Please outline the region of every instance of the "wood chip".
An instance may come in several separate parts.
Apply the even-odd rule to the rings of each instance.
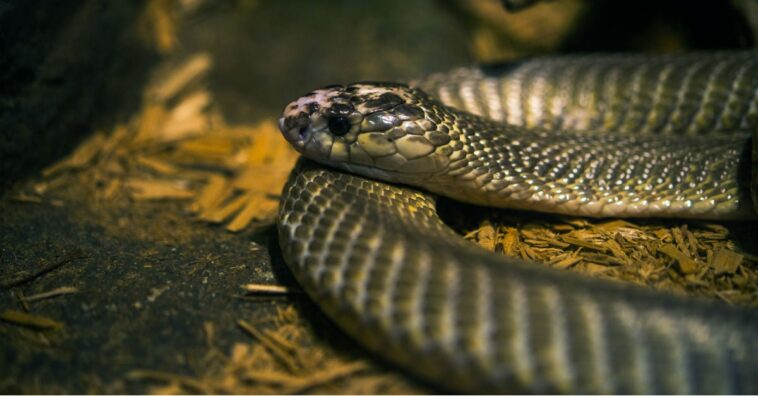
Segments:
[[[188,119],[194,119],[204,111],[208,107],[211,102],[211,96],[209,92],[205,90],[198,90],[190,94],[185,95],[182,99],[171,111],[168,122],[171,123],[182,122]],[[169,139],[177,138],[179,136],[173,136],[169,133],[163,133]]]
[[[132,144],[137,145],[147,142],[156,141],[164,141],[169,139],[162,137],[163,127],[168,117],[168,112],[162,104],[149,104],[145,106],[140,117],[137,122],[137,126],[132,140]]]
[[[212,65],[212,57],[206,53],[198,53],[193,55],[179,67],[172,71],[165,80],[152,88],[152,94],[155,100],[161,101],[165,101],[170,99],[178,93],[192,81],[208,72]]]
[[[207,116],[201,113],[197,113],[178,120],[167,120],[167,122],[160,134],[161,142],[167,142],[176,141],[196,136],[203,136],[205,132],[211,127]]]
[[[523,229],[519,231],[524,238],[524,240],[530,240],[535,241],[540,239],[540,235],[527,229]]]
[[[517,229],[513,227],[508,227],[502,242],[503,250],[504,255],[513,256],[517,254],[519,247],[519,233]]]
[[[693,260],[675,246],[671,244],[665,244],[657,249],[658,250],[676,261],[678,265],[681,272],[687,274],[697,272],[697,265],[694,260]]]
[[[200,213],[200,218],[207,218],[211,216],[213,212],[222,201],[226,197],[231,193],[231,184],[229,180],[223,176],[214,174],[209,177],[206,184],[202,189],[199,194],[196,195],[196,199],[191,206],[192,210],[197,213]]]
[[[544,237],[543,240],[545,242],[549,245],[561,248],[566,248],[570,246],[570,244],[568,243],[562,242],[554,238],[550,237]]]
[[[673,237],[677,247],[680,251],[684,252],[691,257],[693,252],[690,252],[688,244],[684,241],[685,236],[684,235],[686,231],[686,225],[683,230],[681,227],[675,227],[671,229]]]
[[[575,228],[569,224],[555,224],[551,226],[551,229],[558,232],[569,232],[574,230]]]
[[[563,235],[559,237],[565,242],[571,245],[574,245],[602,252],[606,252],[608,249],[607,247],[588,242],[571,236]]]
[[[243,208],[226,227],[227,231],[236,232],[243,230],[255,218],[260,219],[271,218],[275,213],[278,208],[279,201],[260,194],[251,193],[251,194],[246,195],[247,199]]]
[[[525,244],[521,244],[519,247],[522,258],[529,260],[535,261],[539,261],[539,256],[532,248]]]
[[[726,249],[720,249],[715,252],[711,265],[717,275],[726,273],[733,274],[742,263],[743,259],[743,255],[734,252]]]
[[[213,223],[220,223],[224,221],[232,215],[242,209],[248,201],[248,195],[241,195],[222,205],[214,208],[210,208],[201,214],[201,219]]]
[[[561,269],[565,269],[570,267],[582,261],[582,257],[580,256],[570,256],[566,258],[559,261],[553,265],[553,267]]]
[[[495,229],[490,222],[486,221],[481,224],[477,234],[477,238],[476,240],[477,244],[483,248],[491,251],[494,250],[497,239],[497,233]]]
[[[654,234],[655,234],[657,238],[664,242],[670,242],[672,239],[671,235],[669,231],[665,229],[656,229],[658,230],[654,230]]]
[[[618,242],[614,239],[606,240],[606,244],[611,252],[616,258],[620,259],[622,263],[628,263],[630,260],[628,256]]]
[[[274,164],[270,165],[261,165],[253,167],[248,167],[242,170],[238,176],[234,179],[233,184],[235,188],[255,192],[274,194],[280,193],[292,170],[290,165],[282,166],[282,164]]]
[[[280,131],[276,123],[271,120],[265,120],[256,126],[253,137],[253,144],[249,146],[247,154],[247,165],[252,166],[276,163],[286,164],[294,162],[298,156],[297,152],[287,144],[283,144]]]
[[[694,234],[693,232],[692,232],[688,229],[684,228],[684,234],[689,251],[691,256],[697,256],[699,248],[697,239]]]
[[[147,179],[131,179],[126,182],[127,187],[131,190],[131,197],[136,200],[165,200],[188,199],[194,197],[194,193],[183,181],[169,180]]]
[[[157,159],[141,155],[136,157],[136,162],[141,165],[147,168],[163,175],[175,175],[181,171],[175,166],[167,162]]]
[[[235,142],[224,136],[204,136],[202,137],[183,141],[177,144],[177,149],[184,155],[213,160],[214,158],[223,159],[232,155],[236,152]]]

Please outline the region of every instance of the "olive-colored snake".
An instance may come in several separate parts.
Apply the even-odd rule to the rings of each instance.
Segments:
[[[307,157],[332,167],[301,160],[284,189],[278,221],[280,248],[294,275],[317,304],[350,335],[383,357],[444,388],[465,392],[672,393],[758,393],[758,316],[754,310],[658,293],[640,287],[596,280],[485,252],[460,238],[437,218],[435,196],[401,183],[477,204],[590,216],[660,216],[723,219],[756,216],[750,197],[751,136],[758,131],[758,52],[650,56],[619,55],[542,58],[490,69],[461,69],[405,85],[368,83],[325,87],[287,105],[279,124],[287,140]]]

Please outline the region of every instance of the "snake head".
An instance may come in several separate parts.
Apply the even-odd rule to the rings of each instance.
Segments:
[[[292,102],[286,106],[279,121],[280,128],[284,136],[296,150],[308,158],[370,177],[375,177],[391,181],[403,181],[410,173],[415,177],[436,172],[447,167],[449,150],[445,148],[451,140],[448,115],[423,92],[402,84],[388,83],[355,83],[347,86],[335,85],[316,90]]]

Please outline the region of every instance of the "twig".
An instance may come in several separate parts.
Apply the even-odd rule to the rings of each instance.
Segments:
[[[26,283],[40,276],[74,260],[85,257],[81,249],[77,248],[67,254],[60,260],[54,263],[39,269],[32,273],[26,276],[0,284],[0,288],[10,289]]]
[[[79,291],[76,287],[64,286],[49,291],[36,294],[30,296],[22,297],[23,300],[27,302],[32,302],[54,297],[62,295],[75,293]]]
[[[251,283],[240,286],[248,293],[255,294],[297,294],[302,293],[302,290],[279,285],[259,284]]]

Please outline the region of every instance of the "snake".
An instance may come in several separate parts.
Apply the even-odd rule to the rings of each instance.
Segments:
[[[758,393],[758,316],[754,309],[703,299],[681,297],[633,285],[596,279],[485,251],[464,239],[441,220],[437,212],[438,196],[477,205],[590,217],[653,217],[752,221],[756,216],[756,134],[758,130],[758,51],[720,51],[677,54],[591,54],[536,57],[493,66],[464,67],[405,82],[365,82],[328,86],[308,93],[287,104],[278,123],[284,137],[302,156],[283,189],[277,221],[278,239],[285,262],[309,296],[342,330],[381,358],[446,391],[473,393]]]

